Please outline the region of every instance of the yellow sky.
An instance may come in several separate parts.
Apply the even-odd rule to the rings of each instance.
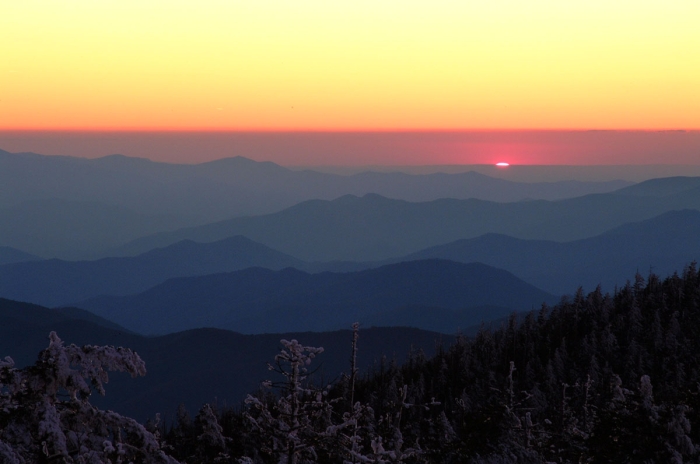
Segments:
[[[700,119],[700,1],[590,0],[369,1],[177,0],[10,0],[0,2],[0,129],[161,129],[308,130],[605,128],[624,129],[699,129]]]

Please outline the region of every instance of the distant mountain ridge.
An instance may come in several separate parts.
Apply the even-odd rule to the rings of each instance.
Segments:
[[[27,301],[47,306],[60,306],[99,295],[127,295],[141,292],[170,278],[210,274],[232,271],[256,266],[272,269],[282,269],[286,267],[302,267],[301,261],[240,236],[235,236],[216,242],[203,244],[185,240],[161,249],[155,249],[133,258],[105,258],[94,261],[76,261],[50,260],[19,263],[0,266],[0,296],[21,301]]]
[[[41,258],[35,255],[30,254],[12,247],[8,247],[0,246],[0,265],[22,262],[40,260]]]
[[[240,236],[231,237],[217,242],[199,243],[184,241],[134,257],[105,259],[94,261],[70,262],[55,260],[36,261],[0,266],[0,297],[53,306],[68,304],[101,295],[123,296],[141,292],[172,277],[202,275],[243,269],[256,266],[276,270],[292,267],[308,272],[354,272],[400,262],[434,258],[452,260],[464,263],[479,262],[509,271],[525,281],[554,294],[569,293],[580,286],[589,291],[600,284],[606,292],[624,284],[628,277],[638,271],[644,275],[651,270],[663,276],[700,258],[700,245],[696,237],[700,235],[700,212],[692,209],[668,212],[647,220],[623,225],[590,238],[567,242],[520,239],[500,234],[487,234],[471,239],[463,239],[387,260],[358,262],[354,261],[310,262],[300,260]]]
[[[0,207],[0,243],[23,250],[31,254],[48,257],[60,257],[66,259],[91,259],[101,255],[104,250],[143,236],[165,230],[172,230],[192,223],[188,219],[165,215],[144,215],[118,206],[92,201],[76,201],[50,198],[48,199],[35,199],[9,207]]]
[[[307,261],[372,261],[400,257],[426,248],[490,233],[496,233],[524,239],[560,241],[571,241],[591,237],[626,223],[642,221],[672,210],[689,209],[700,210],[700,190],[690,187],[668,195],[649,194],[644,196],[618,193],[597,194],[557,201],[534,201],[510,203],[499,203],[477,200],[442,199],[419,203],[390,199],[374,194],[358,197],[347,195],[331,201],[310,200],[273,214],[243,217],[141,238],[114,250],[114,255],[131,255],[186,239],[202,242],[214,241],[233,235],[242,235],[280,251]],[[681,178],[681,183],[687,186],[687,182]]]
[[[0,208],[7,201],[21,202],[36,199],[57,198],[72,201],[92,200],[121,206],[143,214],[170,214],[196,216],[204,222],[233,216],[270,213],[309,199],[333,199],[346,194],[362,195],[370,193],[412,201],[425,201],[441,198],[477,198],[502,202],[519,201],[525,199],[560,199],[592,193],[608,192],[632,184],[625,181],[592,182],[568,181],[529,183],[508,181],[477,173],[412,175],[396,172],[367,172],[346,176],[309,170],[292,170],[270,162],[259,162],[237,156],[194,165],[162,163],[119,155],[91,159],[31,154],[15,154],[0,150]]]
[[[369,323],[387,318],[396,321],[395,311],[405,311],[417,306],[439,308],[452,311],[474,310],[471,321],[463,313],[450,319],[462,321],[465,327],[480,323],[484,318],[484,307],[499,308],[489,319],[496,319],[514,311],[523,311],[538,307],[544,302],[554,303],[558,298],[524,282],[508,272],[478,263],[463,264],[445,260],[424,260],[396,264],[352,273],[326,273],[312,274],[290,268],[279,271],[256,268],[206,276],[171,279],[140,294],[124,297],[97,297],[75,304],[138,333],[161,334],[201,327],[215,327],[245,333],[266,333],[284,331],[326,331],[346,327],[353,322]],[[402,325],[418,327],[407,317]],[[387,311],[395,316],[382,316]]]
[[[668,196],[677,194],[691,190],[696,190],[700,189],[700,177],[690,177],[676,176],[672,177],[650,179],[618,190],[615,193],[626,195],[661,197]]]
[[[587,291],[592,291],[600,283],[604,291],[612,292],[616,286],[623,286],[628,278],[637,271],[645,277],[651,272],[664,276],[700,259],[700,210],[682,210],[668,212],[648,220],[626,224],[591,238],[568,242],[560,242],[537,240],[524,240],[498,234],[488,234],[472,239],[465,239],[427,249],[402,257],[401,260],[431,259],[448,259],[460,262],[480,262],[510,271],[525,281],[554,294],[568,293],[581,286]]]
[[[566,242],[520,239],[500,234],[489,233],[475,238],[459,240],[388,260],[359,262],[353,261],[309,262],[300,260],[240,236],[231,237],[217,242],[199,243],[184,241],[134,257],[105,259],[94,261],[70,262],[55,260],[28,262],[0,266],[0,296],[50,306],[64,305],[101,295],[123,296],[142,292],[170,278],[227,272],[256,266],[276,270],[291,267],[312,273],[325,272],[354,272],[400,262],[427,259],[445,259],[466,263],[479,262],[509,271],[525,281],[554,294],[570,293],[580,286],[589,291],[600,284],[606,292],[624,284],[637,270],[643,275],[652,270],[662,276],[679,269],[695,260],[700,260],[700,212],[692,209],[668,212],[647,220],[623,225],[590,238]],[[440,330],[436,324],[432,330]]]
[[[116,155],[93,159],[41,155],[28,153],[15,154],[0,150],[0,244],[50,258],[75,259],[92,259],[109,256],[108,250],[143,236],[235,217],[273,213],[307,200],[318,199],[332,200],[346,194],[362,195],[372,193],[414,201],[425,201],[444,197],[465,198],[477,197],[497,201],[516,201],[536,198],[555,199],[597,192],[608,192],[631,184],[623,181],[593,183],[572,181],[545,183],[522,183],[493,178],[476,173],[412,175],[407,174],[369,172],[346,176],[308,170],[296,171],[268,162],[257,162],[240,156],[194,165],[160,163],[149,160]]]

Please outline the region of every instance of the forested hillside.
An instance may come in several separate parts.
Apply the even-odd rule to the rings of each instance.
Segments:
[[[663,280],[652,274],[645,280],[641,275],[612,294],[578,292],[556,305],[511,318],[498,330],[481,329],[474,338],[461,337],[429,358],[419,350],[412,351],[404,365],[382,359],[364,374],[357,370],[372,345],[368,330],[347,331],[346,349],[333,342],[324,348],[302,345],[307,334],[297,334],[298,339],[280,340],[282,348],[270,362],[269,379],[242,403],[232,407],[222,403],[204,404],[193,419],[185,408],[156,417],[143,427],[135,421],[95,407],[89,401],[107,380],[106,369],[124,370],[134,375],[146,374],[141,357],[125,348],[65,345],[55,334],[35,365],[21,368],[9,357],[0,362],[0,456],[8,462],[51,462],[52,458],[74,463],[93,455],[93,462],[117,462],[124,448],[135,462],[168,462],[209,463],[519,463],[666,463],[699,462],[700,445],[700,274],[694,264]],[[341,355],[349,360],[345,375],[329,377],[316,369],[325,359]],[[177,357],[179,362],[191,363],[199,360],[194,349]],[[186,397],[189,386],[171,391]],[[100,429],[100,418],[107,418],[112,422]],[[251,358],[251,354],[242,348],[239,355]]]
[[[384,362],[363,378],[354,380],[352,375],[327,388],[313,387],[289,375],[324,354],[287,344],[277,359],[277,368],[287,366],[279,397],[262,390],[241,409],[219,410],[217,427],[211,427],[213,414],[206,406],[193,421],[183,412],[164,437],[172,454],[188,462],[232,462],[244,455],[256,462],[275,462],[295,456],[295,462],[436,462],[522,463],[563,462],[669,463],[698,462],[700,422],[700,276],[694,264],[681,274],[662,280],[651,274],[647,281],[640,276],[613,295],[577,293],[571,300],[530,313],[520,321],[514,317],[496,332],[484,330],[473,339],[463,339],[429,359],[416,353],[403,367]],[[357,351],[362,354],[361,331]],[[296,366],[289,356],[297,353]]]

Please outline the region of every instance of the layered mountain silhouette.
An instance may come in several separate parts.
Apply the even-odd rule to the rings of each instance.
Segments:
[[[313,273],[326,271],[339,272],[354,272],[399,262],[426,259],[445,259],[466,263],[479,262],[509,271],[530,284],[557,295],[571,292],[580,286],[589,291],[600,284],[604,291],[612,291],[637,271],[644,275],[652,271],[660,275],[666,275],[700,258],[700,212],[693,209],[669,212],[648,220],[627,224],[590,238],[567,242],[525,240],[498,234],[487,234],[476,238],[460,240],[389,260],[365,262],[305,262],[240,236],[209,243],[181,242],[134,257],[72,262],[53,260],[26,262],[0,266],[0,296],[50,306],[64,305],[101,295],[123,296],[142,292],[170,278],[210,274],[256,267],[278,270],[291,267]],[[430,328],[440,331],[441,324]]]
[[[654,195],[637,195],[628,190],[621,193],[597,194],[557,201],[535,201],[511,203],[498,203],[472,199],[468,200],[444,199],[419,203],[390,199],[374,194],[358,197],[347,195],[332,201],[317,200],[307,201],[274,214],[235,218],[206,225],[141,238],[115,250],[115,254],[132,255],[187,239],[202,242],[210,242],[234,235],[243,235],[277,250],[308,261],[348,260],[353,261],[379,260],[399,257],[430,247],[490,233],[497,233],[521,239],[563,241],[570,241],[591,237],[627,223],[645,220],[669,211],[683,209],[700,209],[700,193],[687,178],[676,178],[662,182],[649,181],[635,186],[639,191],[659,192]],[[667,184],[676,184],[675,193],[663,195],[669,188]]]
[[[185,219],[164,215],[146,215],[134,212],[122,207],[91,201],[77,201],[57,199],[37,199],[0,209],[0,243],[40,256],[70,259],[88,259],[100,256],[105,250],[145,235],[165,230],[172,230],[192,222]]]
[[[0,265],[22,262],[29,261],[34,261],[42,259],[35,255],[30,254],[18,249],[10,247],[6,247],[0,246]]]
[[[349,369],[351,334],[349,330],[321,333],[298,333],[247,335],[216,329],[193,330],[160,337],[144,337],[130,333],[116,326],[106,327],[110,323],[78,309],[60,310],[0,299],[0,357],[11,356],[20,367],[35,363],[40,350],[48,347],[48,333],[55,330],[65,343],[124,346],[137,352],[146,362],[147,376],[133,379],[127,375],[111,372],[104,399],[95,394],[92,402],[143,421],[159,413],[169,422],[181,402],[193,413],[205,402],[234,406],[240,404],[246,394],[255,391],[264,379],[277,380],[266,368],[280,348],[279,339],[297,339],[306,345],[323,346],[326,351],[317,357],[318,376],[330,381]],[[449,336],[408,328],[360,328],[358,367],[365,372],[385,355],[391,361],[402,362],[411,351],[422,351],[431,356],[440,340],[448,344],[454,339]]]
[[[534,240],[524,240],[497,234],[488,234],[477,238],[462,240],[420,251],[401,258],[407,260],[440,258],[463,262],[477,261],[510,271],[527,282],[555,294],[569,293],[580,286],[590,292],[600,284],[604,291],[612,292],[616,286],[623,286],[628,278],[637,271],[645,277],[651,272],[663,276],[678,270],[694,261],[700,261],[700,212],[695,210],[682,210],[669,212],[648,220],[624,225],[594,237],[570,242],[562,242]]]
[[[200,225],[233,217],[273,213],[310,199],[334,199],[346,194],[362,195],[372,193],[414,201],[426,201],[443,197],[478,198],[500,201],[516,201],[526,199],[556,199],[594,192],[607,192],[630,184],[622,181],[595,183],[569,181],[549,183],[517,183],[476,173],[413,175],[398,173],[364,173],[348,176],[306,170],[297,172],[269,162],[256,162],[239,156],[195,165],[169,164],[117,155],[96,159],[87,159],[62,156],[45,156],[28,153],[14,154],[0,150],[0,244],[49,258],[76,259],[92,259],[110,256],[108,250],[145,235]],[[236,234],[224,234],[219,239]]]
[[[50,260],[18,263],[0,266],[0,296],[7,298],[49,306],[64,305],[99,295],[126,295],[138,293],[174,277],[203,275],[238,270],[254,266],[275,269],[302,266],[301,261],[240,236],[235,236],[217,242],[207,243],[197,243],[190,241],[183,241],[161,249],[152,250],[136,257],[122,258],[108,258],[92,261],[76,261]]]
[[[120,206],[144,214],[190,215],[209,221],[237,215],[270,213],[309,199],[332,199],[347,194],[362,195],[372,193],[413,201],[426,201],[444,197],[461,198],[477,198],[504,202],[528,199],[545,199],[552,200],[615,190],[631,184],[624,181],[594,182],[571,181],[528,183],[503,180],[476,173],[412,175],[400,173],[366,172],[348,176],[305,170],[291,170],[270,162],[258,162],[241,157],[233,157],[195,165],[160,163],[145,159],[114,155],[92,160],[62,156],[44,156],[30,153],[14,154],[0,150],[0,206],[9,206],[29,200],[53,198],[74,201],[92,200]]]
[[[684,193],[682,192],[694,191],[697,193],[700,189],[700,177],[688,177],[677,176],[670,177],[650,179],[640,183],[626,187],[616,191],[617,194],[647,197],[664,197]]]
[[[522,239],[569,241],[590,237],[625,223],[647,219],[668,211],[686,208],[698,209],[700,190],[698,178],[679,177],[651,180],[630,186],[626,183],[515,183],[474,173],[416,175],[370,172],[347,176],[310,171],[294,171],[269,162],[261,163],[238,157],[195,165],[176,165],[117,155],[91,160],[79,158],[0,152],[0,244],[40,256],[68,259],[92,259],[116,254],[132,256],[185,239],[203,242],[219,240],[235,235],[243,235],[285,253],[309,261],[344,260],[379,260],[401,256],[433,246],[494,232]],[[592,192],[609,192],[564,199],[560,198]],[[495,203],[527,199],[544,200]]]
[[[138,333],[161,334],[202,327],[215,327],[245,333],[265,333],[287,331],[327,331],[346,327],[354,321],[365,323],[388,321],[392,324],[422,328],[421,323],[425,316],[411,318],[415,307],[423,307],[421,311],[431,311],[435,323],[440,316],[448,316],[442,324],[455,333],[460,327],[447,324],[459,321],[463,328],[501,317],[511,312],[538,308],[543,302],[554,303],[558,298],[524,282],[508,272],[478,263],[467,264],[444,260],[425,260],[394,264],[358,272],[311,274],[290,268],[279,271],[257,268],[206,276],[171,279],[140,294],[124,297],[97,297],[75,304]]]

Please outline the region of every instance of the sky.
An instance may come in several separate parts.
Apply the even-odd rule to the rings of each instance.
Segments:
[[[407,132],[561,130],[699,130],[700,121],[700,2],[687,0],[576,0],[402,1],[384,0],[324,1],[237,0],[21,0],[0,3],[0,129],[5,137],[18,131],[245,132]],[[521,162],[544,162],[549,158],[532,154]],[[559,162],[583,162],[561,151]],[[340,154],[328,153],[332,162],[345,162]],[[0,132],[0,148],[7,148]]]

